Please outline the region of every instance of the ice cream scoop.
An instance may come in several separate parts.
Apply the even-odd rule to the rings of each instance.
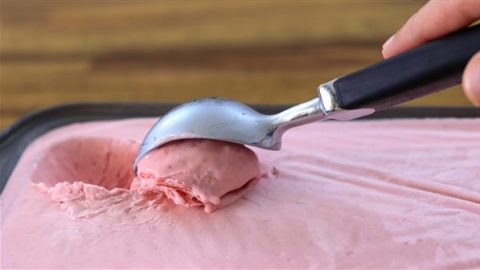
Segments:
[[[272,150],[280,149],[282,136],[285,131],[293,127],[324,119],[349,120],[367,115],[379,110],[453,86],[461,81],[461,74],[468,61],[480,48],[480,24],[431,42],[419,47],[320,85],[317,90],[317,97],[274,115],[264,115],[241,103],[230,100],[215,98],[196,100],[186,103],[175,108],[160,119],[147,134],[137,154],[135,164],[146,154],[161,145],[173,140],[197,138],[213,139],[245,144]]]

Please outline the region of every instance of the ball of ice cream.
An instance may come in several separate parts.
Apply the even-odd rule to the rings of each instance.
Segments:
[[[255,153],[243,145],[221,141],[204,139],[190,139],[171,142],[156,149],[144,156],[138,163],[137,174],[131,185],[131,189],[136,190],[145,195],[157,196],[160,192],[175,203],[186,207],[203,206],[206,212],[212,212],[217,208],[230,203],[239,198],[257,182],[261,176],[261,171],[258,159]]]

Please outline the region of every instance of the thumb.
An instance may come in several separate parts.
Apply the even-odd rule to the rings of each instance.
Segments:
[[[480,51],[478,51],[469,62],[464,72],[462,82],[465,94],[469,98],[471,102],[477,106],[480,106]]]

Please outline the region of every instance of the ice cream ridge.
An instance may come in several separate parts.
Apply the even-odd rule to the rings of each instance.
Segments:
[[[131,189],[139,192],[143,195],[156,197],[159,193],[164,195],[178,205],[186,207],[203,206],[206,212],[211,212],[218,207],[231,203],[240,197],[252,187],[261,178],[261,171],[258,159],[255,153],[243,145],[216,140],[200,139],[177,140],[163,145],[144,156],[138,163],[137,174],[131,185]]]

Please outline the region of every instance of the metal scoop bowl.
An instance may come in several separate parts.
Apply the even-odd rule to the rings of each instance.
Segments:
[[[245,104],[232,100],[217,98],[208,98],[196,100],[179,105],[170,111],[158,120],[146,135],[137,154],[135,164],[150,151],[162,145],[174,140],[201,138],[225,141],[248,145],[270,150],[279,150],[281,146],[281,139],[285,131],[293,127],[320,120],[332,118],[339,120],[347,120],[368,114],[373,113],[374,109],[365,109],[349,111],[339,109],[333,106],[331,93],[327,89],[319,87],[319,97],[318,97],[290,108],[277,114],[271,115],[261,114]]]

